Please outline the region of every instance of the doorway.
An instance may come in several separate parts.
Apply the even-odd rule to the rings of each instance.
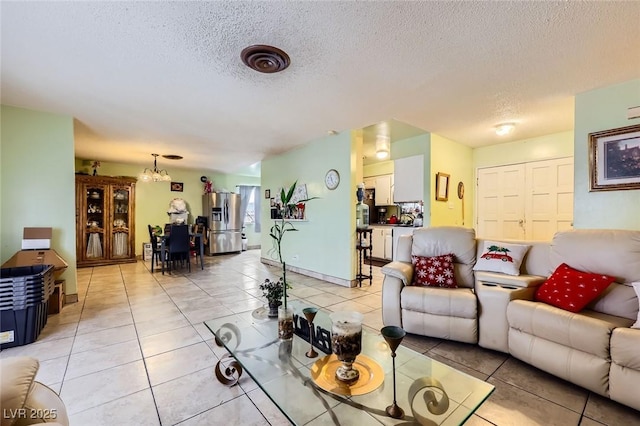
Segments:
[[[481,168],[477,172],[476,230],[479,238],[531,240],[549,241],[557,231],[571,229],[573,220],[573,157],[562,158],[510,165]]]

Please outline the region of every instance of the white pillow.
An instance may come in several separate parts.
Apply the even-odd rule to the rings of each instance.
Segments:
[[[478,258],[474,267],[474,271],[482,271],[497,272],[512,275],[520,275],[520,266],[528,249],[532,246],[528,245],[512,244],[494,241],[485,241],[481,256]]]
[[[640,329],[640,282],[635,282],[630,284],[633,286],[633,287],[638,298],[639,306],[639,310],[637,320],[631,327],[631,328]]]

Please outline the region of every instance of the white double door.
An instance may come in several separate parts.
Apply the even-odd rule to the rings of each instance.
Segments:
[[[477,180],[477,236],[483,238],[533,240],[550,240],[557,231],[571,229],[573,220],[573,193],[574,189],[572,157],[478,169]]]

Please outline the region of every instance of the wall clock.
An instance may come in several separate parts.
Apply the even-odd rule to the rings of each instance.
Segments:
[[[465,221],[464,214],[464,184],[461,180],[458,184],[457,192],[458,198],[462,200],[462,225],[464,226]]]
[[[340,182],[340,176],[337,170],[333,169],[331,169],[326,173],[325,178],[325,183],[326,187],[330,190],[333,190],[337,188]]]
[[[464,185],[462,181],[460,181],[458,185],[457,191],[458,197],[459,199],[463,199],[464,195]]]

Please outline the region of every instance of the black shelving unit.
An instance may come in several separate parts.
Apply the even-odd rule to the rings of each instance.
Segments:
[[[367,280],[367,278],[372,286],[372,271],[371,254],[372,244],[372,236],[373,228],[356,228],[357,235],[356,248],[358,256],[358,270],[356,278],[360,287],[362,286],[362,281]],[[367,275],[363,273],[363,265],[367,266],[365,262],[368,259],[369,265],[369,274]]]

